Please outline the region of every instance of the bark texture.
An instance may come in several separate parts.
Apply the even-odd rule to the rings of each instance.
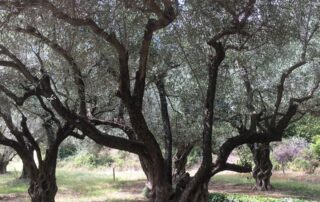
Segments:
[[[29,179],[29,175],[27,169],[25,165],[23,165],[23,168],[20,176],[19,179]]]
[[[52,202],[56,201],[54,199],[58,189],[56,182],[55,169],[56,166],[55,163],[45,163],[46,165],[37,171],[37,174],[35,177],[31,178],[30,185],[28,191],[29,194],[32,202]]]
[[[252,173],[253,177],[255,180],[255,184],[254,189],[261,191],[266,191],[272,189],[272,187],[270,183],[270,179],[272,175],[272,167],[273,167],[272,163],[270,159],[270,147],[269,143],[265,143],[259,144],[260,143],[256,143],[250,146],[253,155],[255,166]]]

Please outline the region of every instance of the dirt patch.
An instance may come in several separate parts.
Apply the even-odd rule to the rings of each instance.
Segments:
[[[0,201],[3,202],[26,202],[31,200],[27,197],[27,195],[25,194],[9,194],[7,195],[0,195]]]

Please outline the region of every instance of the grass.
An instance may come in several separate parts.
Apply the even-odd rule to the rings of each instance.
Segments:
[[[58,169],[57,174],[57,182],[59,189],[56,197],[56,201],[67,202],[72,202],[105,201],[139,201],[143,200],[141,183],[143,186],[143,181],[138,179],[141,175],[139,173],[135,176],[130,178],[126,172],[123,174],[119,172],[117,174],[122,177],[117,177],[115,181],[113,181],[113,176],[108,172],[96,170],[93,172],[86,170],[71,170]],[[0,201],[4,200],[5,201],[28,201],[27,191],[28,187],[28,182],[20,180],[16,180],[17,176],[14,171],[4,175],[0,175]],[[123,188],[129,188],[131,193],[127,193]]]
[[[0,194],[5,195],[3,194],[20,193],[25,193],[27,190],[27,186],[28,188],[27,182],[23,180],[20,180],[16,179],[16,175],[12,173],[11,174],[1,175],[0,178]]]
[[[142,190],[145,182],[143,173],[139,172],[120,171],[116,173],[116,181],[113,180],[112,170],[103,170],[95,169],[92,171],[84,169],[74,169],[58,168],[57,173],[57,182],[59,189],[56,199],[57,202],[70,202],[109,201],[113,202],[128,201],[145,201],[142,195]],[[275,174],[272,180],[272,184],[277,192],[291,197],[289,198],[320,199],[320,181],[313,183],[308,182],[308,180],[301,180],[292,178],[288,179],[282,178]],[[9,174],[0,176],[0,201],[29,201],[27,194],[28,183],[17,179],[19,173],[15,171]],[[272,200],[265,197],[271,197],[267,192],[267,196],[258,196],[250,195],[250,187],[253,183],[253,179],[247,178],[247,175],[222,174],[213,177],[212,181],[219,186],[222,185],[230,185],[239,187],[248,192],[249,193],[233,194],[228,193],[227,196],[241,198],[245,201],[248,197],[252,199],[257,198],[256,202],[260,200],[270,201]],[[231,191],[222,189],[221,190],[226,192]],[[283,195],[275,197],[284,197]],[[215,191],[214,187],[212,190]]]
[[[320,183],[318,182],[313,182],[305,181],[300,179],[288,178],[281,177],[281,175],[273,175],[271,181],[271,183],[274,189],[275,190],[279,192],[284,193],[291,196],[304,199],[320,199]],[[233,185],[242,185],[251,186],[254,184],[254,180],[252,178],[248,178],[248,175],[243,175],[237,174],[239,175],[229,174],[225,174],[221,175],[213,176],[212,181],[215,183],[227,183]],[[319,176],[316,177],[319,178]]]
[[[57,172],[57,183],[60,190],[60,191],[75,192],[80,193],[81,196],[94,197],[105,195],[105,194],[118,191],[113,187],[113,186],[119,182],[113,182],[113,178],[109,176],[102,173],[95,173],[81,172],[77,171],[75,172],[63,170]]]

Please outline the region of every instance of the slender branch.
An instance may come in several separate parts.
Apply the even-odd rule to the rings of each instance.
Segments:
[[[0,91],[4,92],[7,96],[13,100],[18,106],[22,106],[25,101],[30,97],[36,94],[36,91],[33,89],[30,90],[25,93],[24,94],[22,97],[19,97],[16,95],[11,91],[3,85],[1,83],[0,86]]]
[[[21,124],[22,129],[22,133],[28,140],[31,144],[34,149],[35,149],[39,163],[39,167],[42,161],[42,157],[40,148],[38,144],[31,134],[27,125],[27,119],[22,113],[22,119],[20,124]]]
[[[158,19],[149,18],[149,19],[145,28],[142,44],[140,49],[139,58],[139,67],[136,73],[134,92],[133,94],[136,102],[136,106],[140,109],[142,109],[142,104],[145,88],[145,81],[147,70],[147,63],[149,54],[149,50],[152,39],[154,32],[167,26],[176,18],[176,14],[174,11],[173,5],[167,2],[165,5],[165,10],[160,12],[160,8],[157,8],[156,3],[152,0],[150,0],[151,8],[157,15]]]
[[[273,116],[271,120],[271,124],[273,127],[276,123],[277,114],[279,110],[280,105],[283,97],[284,89],[284,85],[286,80],[290,75],[292,72],[307,63],[303,60],[296,63],[290,67],[282,73],[280,81],[277,87],[277,96],[274,109]]]
[[[167,103],[165,87],[164,80],[164,75],[163,75],[156,81],[156,85],[158,90],[160,101],[161,116],[163,124],[163,130],[165,135],[164,137],[165,153],[164,155],[166,163],[166,169],[165,167],[166,177],[167,177],[170,184],[172,184],[172,132],[171,128],[170,117],[168,111],[168,103]]]
[[[18,32],[24,33],[30,35],[31,35],[39,39],[54,50],[56,52],[62,56],[69,64],[71,67],[73,71],[73,78],[78,90],[78,94],[80,102],[80,115],[86,117],[86,103],[85,90],[85,86],[82,75],[81,71],[74,59],[68,51],[62,47],[57,43],[51,40],[43,35],[35,28],[29,25],[24,29],[24,28],[17,27],[15,30]]]
[[[16,55],[15,55],[7,49],[4,45],[0,44],[0,53],[9,57],[13,61],[0,61],[0,65],[3,66],[11,67],[17,70],[23,74],[28,80],[34,83],[38,83],[39,80],[34,76],[33,76],[27,68],[21,61],[21,60],[16,57]]]

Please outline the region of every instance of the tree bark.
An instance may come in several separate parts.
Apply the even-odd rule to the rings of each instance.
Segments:
[[[56,167],[57,161],[56,163],[57,155],[57,148],[54,152],[52,148],[51,152],[49,149],[47,152],[46,158],[40,163],[39,168],[35,170],[31,168],[28,170],[30,174],[30,185],[28,189],[28,192],[31,198],[31,202],[54,202],[55,200],[55,196],[58,190],[57,184],[56,181]]]
[[[175,198],[179,197],[182,193],[185,188],[190,181],[191,178],[189,173],[187,172],[186,171],[187,158],[191,151],[193,147],[191,144],[187,144],[189,145],[180,145],[177,149],[177,151],[174,157],[174,167],[173,180],[173,184],[176,188],[175,193]]]
[[[209,193],[208,190],[208,182],[205,182],[203,183],[199,186],[197,188],[190,196],[189,194],[189,197],[188,201],[191,202],[208,202]]]
[[[174,168],[173,179],[173,183],[177,185],[182,178],[186,177],[186,166],[188,158],[188,156],[190,153],[193,147],[191,144],[187,144],[189,145],[182,145],[177,148],[177,151],[174,157]]]
[[[205,168],[200,168],[201,171],[191,180],[190,181],[187,186],[183,192],[181,196],[179,196],[179,202],[208,202],[209,198],[208,185],[211,177],[209,173],[207,172]]]
[[[270,147],[269,143],[265,143],[259,144],[260,143],[256,143],[252,145],[251,144],[250,148],[253,154],[253,155],[255,166],[252,173],[253,177],[255,180],[255,185],[253,189],[261,191],[266,191],[272,189],[271,182],[270,184],[270,180],[272,173],[272,167],[273,167],[272,163],[270,159]]]
[[[27,169],[25,165],[23,165],[22,171],[20,176],[19,179],[29,179],[29,175]]]
[[[45,169],[41,169],[37,175],[37,177],[33,179],[31,179],[30,185],[28,191],[29,194],[32,202],[52,202],[56,201],[54,199],[58,189],[56,182],[55,169],[53,166],[50,166]]]
[[[149,129],[142,113],[135,105],[127,106],[131,124],[135,133],[144,143],[148,152],[148,156],[150,156],[149,163],[151,170],[152,168],[153,184],[155,185],[154,189],[156,194],[156,202],[166,202],[169,200],[172,190],[172,186],[168,181],[165,172],[165,160],[162,155],[160,147],[153,135]]]
[[[151,166],[149,161],[145,158],[141,156],[139,156],[140,163],[143,170],[147,178],[147,183],[146,181],[145,188],[147,189],[145,194],[148,199],[155,199],[155,195],[156,195],[154,188],[154,180],[152,166]]]
[[[166,93],[165,89],[164,78],[160,77],[156,83],[157,88],[159,93],[160,101],[161,115],[163,124],[164,136],[164,141],[165,149],[164,153],[165,163],[165,173],[168,181],[172,186],[172,135],[170,119],[167,106]]]

